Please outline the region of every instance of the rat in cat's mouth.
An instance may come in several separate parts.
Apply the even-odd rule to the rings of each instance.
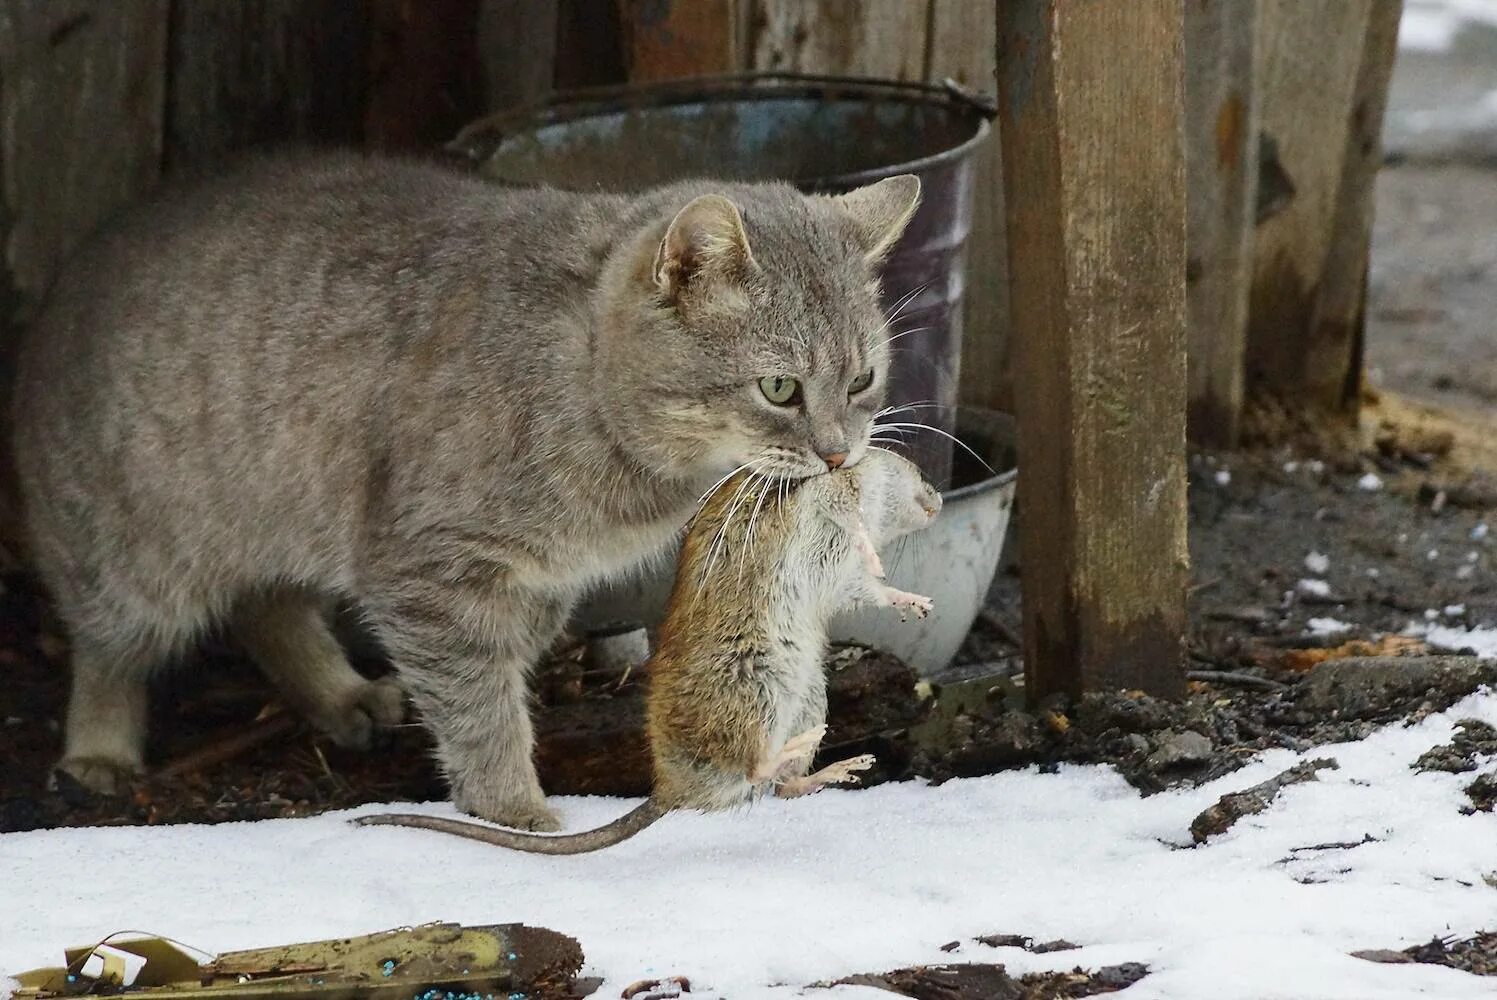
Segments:
[[[910,461],[878,450],[856,466],[798,480],[791,490],[739,474],[706,503],[688,530],[656,652],[646,666],[648,723],[656,785],[647,801],[610,824],[573,835],[543,835],[418,814],[375,814],[353,820],[360,825],[401,825],[434,830],[528,852],[555,854],[583,853],[618,844],[676,809],[721,810],[741,805],[770,785],[782,796],[804,795],[829,784],[852,783],[875,761],[863,755],[807,773],[825,729],[826,703],[823,659],[829,615],[855,604],[875,604],[928,613],[930,600],[886,586],[876,548],[928,524],[941,508],[941,498]]]

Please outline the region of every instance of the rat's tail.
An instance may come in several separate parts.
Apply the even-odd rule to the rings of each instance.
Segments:
[[[441,832],[519,851],[555,855],[571,855],[591,852],[617,844],[637,834],[663,816],[666,811],[651,798],[616,820],[595,829],[573,834],[539,834],[480,824],[475,822],[418,814],[400,814],[390,813],[361,816],[351,821],[358,825],[384,825],[413,827]]]

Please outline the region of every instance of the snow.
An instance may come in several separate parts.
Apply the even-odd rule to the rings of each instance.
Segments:
[[[1322,637],[1332,637],[1349,631],[1356,626],[1330,617],[1311,617],[1307,623],[1309,634]]]
[[[1362,491],[1373,492],[1381,490],[1383,486],[1383,481],[1378,475],[1369,472],[1365,474],[1358,480],[1357,485]]]
[[[1217,484],[1224,487],[1230,484],[1232,480],[1231,470],[1223,469],[1216,472],[1214,478]]]
[[[1307,578],[1297,581],[1297,590],[1303,595],[1320,598],[1326,598],[1330,596],[1331,590],[1329,584],[1325,581],[1320,579]]]
[[[1400,22],[1398,42],[1400,48],[1423,51],[1439,52],[1448,51],[1466,25],[1472,23],[1497,24],[1497,0],[1408,0]]]
[[[1324,576],[1330,568],[1330,560],[1327,555],[1313,550],[1304,558],[1304,564],[1308,571],[1318,576]]]
[[[1465,628],[1414,623],[1405,630],[1405,634],[1423,638],[1433,646],[1452,651],[1471,648],[1479,657],[1497,659],[1497,627],[1481,627]]]
[[[1302,757],[1279,749],[1206,786],[1143,798],[1107,766],[1067,766],[1052,775],[1029,770],[932,786],[901,783],[786,802],[769,800],[734,815],[672,815],[630,842],[600,854],[571,858],[534,857],[414,830],[353,828],[344,814],[228,825],[62,830],[0,835],[0,968],[9,972],[58,961],[60,949],[127,928],[164,933],[213,952],[351,934],[435,920],[475,923],[520,921],[577,935],[606,998],[639,977],[681,974],[692,979],[695,997],[794,997],[808,982],[917,963],[1002,960],[1013,973],[1142,961],[1154,971],[1126,997],[1243,1000],[1492,996],[1492,981],[1433,966],[1376,964],[1348,957],[1353,950],[1406,947],[1438,935],[1465,935],[1495,925],[1497,894],[1481,877],[1497,869],[1497,814],[1460,815],[1468,775],[1414,772],[1409,766],[1427,748],[1449,741],[1455,721],[1474,716],[1497,725],[1497,695],[1483,691],[1413,726],[1392,725],[1360,742],[1310,751],[1339,759],[1342,768],[1286,790],[1274,806],[1197,849],[1186,849],[1190,819],[1222,794],[1268,778]],[[1081,950],[1040,955],[976,945],[971,938],[991,932],[1077,941]],[[567,828],[585,828],[617,815],[628,805],[615,799],[560,799]],[[1349,850],[1305,850],[1306,846],[1362,839],[1366,833],[1378,840]],[[831,995],[874,998],[888,994],[848,989]],[[939,949],[952,939],[965,942],[953,955]]]

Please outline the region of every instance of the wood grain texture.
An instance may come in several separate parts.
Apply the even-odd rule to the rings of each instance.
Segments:
[[[926,45],[929,8],[927,0],[742,0],[749,5],[747,66],[755,70],[784,70],[922,81],[927,76]]]
[[[1362,60],[1350,110],[1350,120],[1326,258],[1311,327],[1313,341],[1306,365],[1313,371],[1326,373],[1325,399],[1347,413],[1354,413],[1359,403],[1363,366],[1367,280],[1374,211],[1376,173],[1382,164],[1382,126],[1396,53],[1398,29],[1403,9],[1401,0],[1378,0],[1373,4],[1362,49]],[[1331,375],[1342,372],[1339,397],[1333,399]]]
[[[488,111],[501,111],[533,103],[547,96],[553,88],[556,55],[558,20],[557,8],[553,0],[481,0],[478,25],[479,60],[484,82],[485,105]]]
[[[267,142],[353,143],[362,138],[368,79],[369,18],[367,5],[315,0],[258,0],[224,3],[199,0],[174,0],[171,6],[170,66],[165,151],[168,168],[192,167],[217,161],[239,150]]]
[[[19,293],[32,299],[44,289],[58,263],[101,219],[154,184],[160,172],[168,10],[165,0],[11,0],[0,7],[0,168],[5,222],[5,268]]]
[[[1332,262],[1338,226],[1351,225],[1368,196],[1351,188],[1370,185],[1370,171],[1349,167],[1348,156],[1381,123],[1382,98],[1365,91],[1385,84],[1392,48],[1378,48],[1376,41],[1397,18],[1400,0],[1259,0],[1257,71],[1262,131],[1277,143],[1280,161],[1294,191],[1280,211],[1260,224],[1256,238],[1247,353],[1250,391],[1263,392],[1300,407],[1340,409],[1349,403],[1347,388],[1355,345],[1354,331],[1342,326],[1319,306],[1328,269],[1348,267],[1355,272],[1365,264],[1365,239],[1359,248],[1351,237],[1341,241],[1334,252],[1353,254],[1353,261]]]
[[[0,6],[0,544],[11,557],[22,553],[13,470],[10,460],[9,399],[15,330],[35,311],[60,261],[107,216],[156,183],[161,165],[168,12],[166,0],[9,0]]]
[[[961,369],[961,401],[966,404],[1012,412],[1013,403],[1006,232],[1003,202],[1002,159],[998,129],[994,127],[984,148],[977,153],[972,228],[967,239],[967,279]],[[932,0],[929,79],[935,84],[949,78],[972,90],[990,94],[996,93],[996,0]]]
[[[1229,449],[1237,444],[1244,393],[1249,292],[1251,282],[1257,171],[1258,96],[1254,83],[1257,0],[1196,0],[1185,5],[1188,219],[1187,293],[1189,324],[1189,395],[1188,424],[1191,440],[1204,445]]]
[[[368,92],[364,117],[364,139],[366,146],[386,152],[427,152],[453,137],[460,128],[483,112],[484,79],[477,47],[480,0],[368,0],[367,7],[371,21],[368,66]]]
[[[745,18],[746,0],[618,0],[631,82],[640,82],[736,72],[746,64]]]
[[[1176,0],[1130,0],[1126,3],[1075,3],[1070,0],[1006,0],[998,5],[1000,111],[1014,329],[1020,480],[1018,527],[1023,562],[1026,674],[1031,697],[1090,689],[1137,688],[1165,696],[1182,692],[1187,568],[1185,446],[1186,249],[1182,9]]]

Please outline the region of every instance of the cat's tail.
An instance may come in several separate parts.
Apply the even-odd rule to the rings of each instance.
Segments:
[[[623,842],[651,825],[667,812],[652,798],[615,820],[595,829],[573,834],[540,834],[487,825],[469,821],[417,814],[382,813],[358,817],[351,821],[360,826],[384,825],[412,827],[440,832],[524,852],[557,855],[571,855],[592,852]]]

